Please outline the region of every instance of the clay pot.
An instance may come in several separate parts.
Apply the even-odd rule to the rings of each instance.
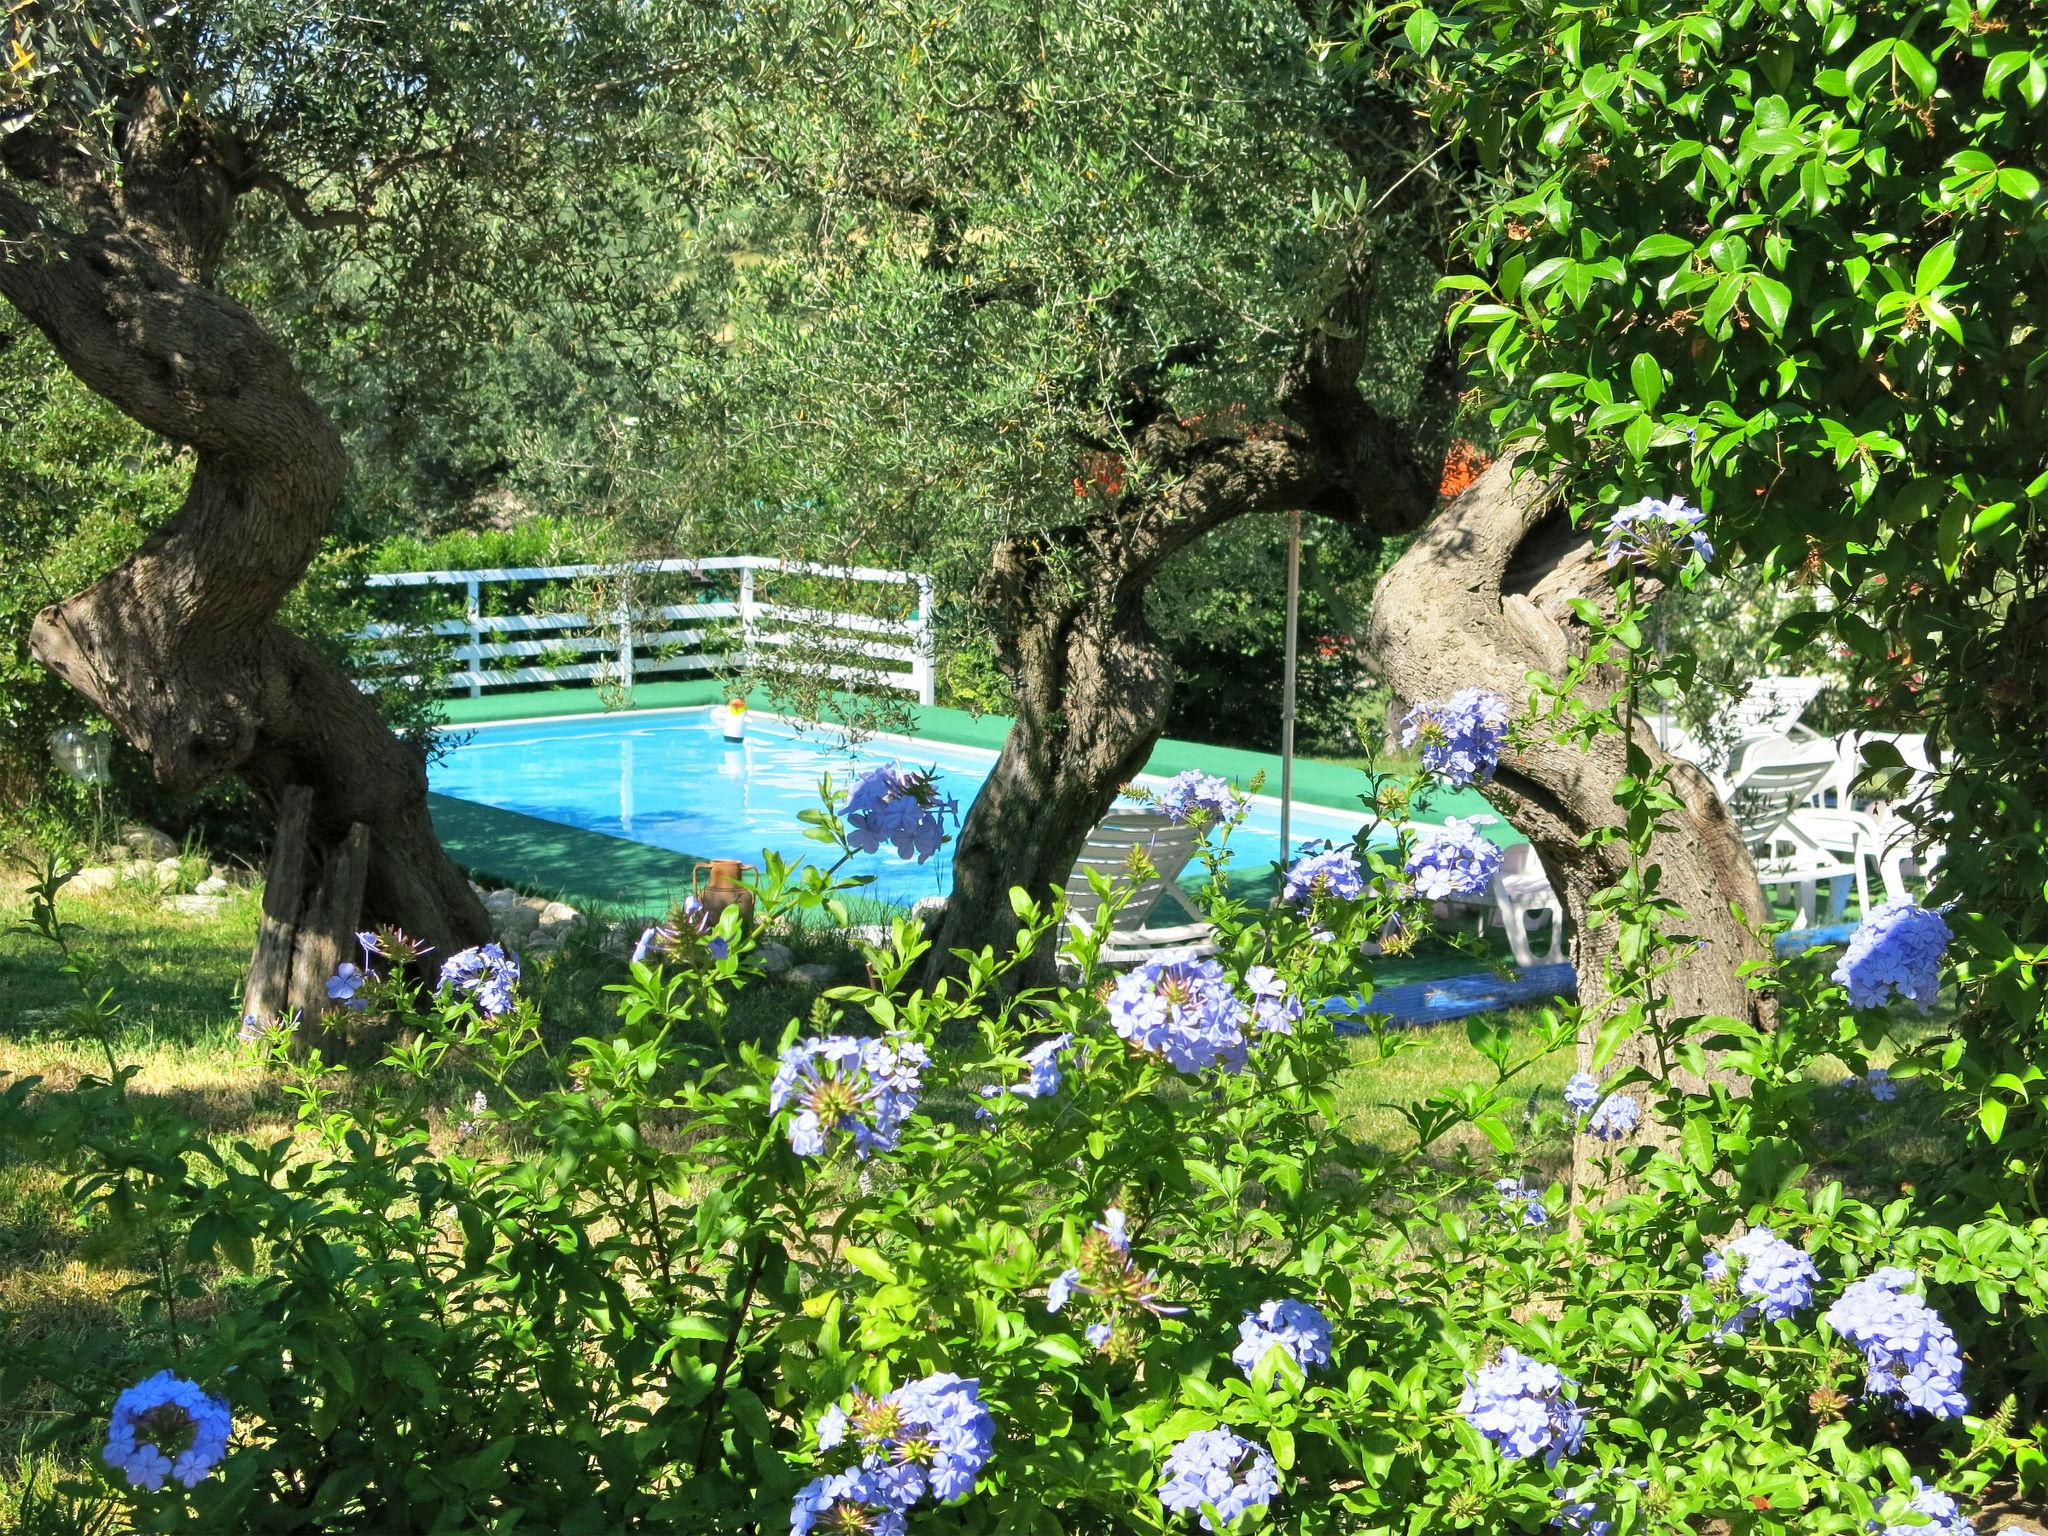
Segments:
[[[706,911],[706,927],[715,927],[726,907],[738,904],[741,911],[742,927],[750,926],[755,912],[756,894],[739,880],[742,870],[752,870],[753,866],[736,859],[715,859],[693,865],[692,890]],[[700,884],[699,876],[709,870],[709,882]]]

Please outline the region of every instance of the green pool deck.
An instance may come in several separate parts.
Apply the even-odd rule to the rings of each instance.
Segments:
[[[476,877],[524,886],[584,907],[599,905],[657,914],[690,888],[692,868],[706,856],[674,852],[441,795],[429,795],[436,830],[453,857]],[[446,727],[455,729],[510,721],[694,707],[718,703],[728,695],[715,679],[641,684],[624,709],[610,706],[596,689],[557,689],[445,700],[440,711]],[[1263,774],[1261,793],[1277,797],[1281,763],[1275,755],[1170,739],[1160,740],[1144,767],[1147,774],[1169,776],[1191,769],[1222,776],[1244,787]],[[911,704],[908,736],[948,745],[998,751],[1012,723],[1008,717]],[[1362,813],[1363,774],[1351,765],[1296,758],[1292,789],[1296,802]],[[1437,791],[1416,819],[1435,822],[1452,815],[1491,814],[1483,797],[1470,789]],[[1278,881],[1264,855],[1255,871],[1233,871],[1233,890],[1254,902],[1269,899]],[[1502,821],[1490,830],[1495,840],[1507,845],[1524,840]],[[1193,886],[1205,877],[1198,866],[1191,866],[1182,883]],[[749,694],[750,707],[769,710],[766,694]]]

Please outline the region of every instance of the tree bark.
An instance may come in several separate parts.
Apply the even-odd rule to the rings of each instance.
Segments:
[[[1504,457],[1436,517],[1377,586],[1365,644],[1370,663],[1389,688],[1411,704],[1473,687],[1495,690],[1514,703],[1528,700],[1530,671],[1559,676],[1586,645],[1585,625],[1570,612],[1573,598],[1612,602],[1604,565],[1590,538],[1572,527],[1554,488]],[[1579,1042],[1579,1065],[1588,1068],[1597,1024],[1613,1004],[1606,968],[1615,946],[1614,930],[1591,916],[1592,897],[1627,872],[1627,848],[1617,843],[1586,847],[1583,839],[1619,817],[1614,793],[1627,772],[1627,744],[1610,732],[1587,746],[1550,741],[1540,726],[1506,751],[1485,796],[1534,846],[1559,890],[1573,926],[1572,951],[1587,1026]],[[1745,988],[1737,967],[1769,954],[1730,913],[1732,903],[1759,917],[1762,899],[1753,863],[1737,828],[1703,774],[1664,755],[1645,724],[1636,722],[1633,741],[1652,763],[1673,768],[1672,788],[1686,802],[1674,828],[1655,837],[1648,860],[1659,870],[1657,893],[1684,909],[1686,932],[1702,942],[1662,980],[1668,1014],[1758,1018],[1758,996]],[[1617,1064],[1666,1075],[1647,1036],[1624,1045]],[[1580,695],[1589,706],[1608,700]]]
[[[0,182],[0,293],[40,329],[80,380],[141,424],[193,450],[194,470],[181,510],[114,571],[36,616],[29,644],[39,662],[89,700],[150,762],[161,783],[188,791],[236,773],[275,811],[293,784],[309,788],[315,866],[326,867],[359,822],[371,840],[360,918],[396,924],[443,952],[487,939],[488,921],[472,890],[438,845],[427,810],[424,759],[385,727],[373,703],[313,647],[273,623],[279,606],[313,559],[343,485],[347,464],[338,431],[297,380],[286,354],[251,313],[209,286],[247,173],[244,155],[150,96],[133,104],[118,169],[76,164],[63,136],[26,129],[5,142],[0,168],[53,193],[54,215]]]

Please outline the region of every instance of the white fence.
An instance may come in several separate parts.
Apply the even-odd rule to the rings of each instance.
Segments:
[[[370,640],[422,634],[461,640],[450,651],[466,667],[449,681],[477,698],[485,689],[590,680],[630,687],[641,676],[763,664],[862,687],[902,689],[926,705],[934,702],[931,577],[917,573],[742,556],[717,558],[501,569],[388,573],[367,577],[369,587],[462,588],[465,617],[421,624],[377,623],[357,633]],[[776,602],[763,594],[778,574],[916,588],[915,615],[901,620]],[[587,611],[486,615],[481,598],[486,584],[589,579],[610,581],[619,594],[610,611],[597,620]],[[728,572],[737,577],[737,595],[731,599],[640,606],[632,598],[635,581],[660,576],[716,581]],[[707,653],[703,644],[736,623],[739,650]],[[531,665],[531,658],[595,654],[603,659]]]

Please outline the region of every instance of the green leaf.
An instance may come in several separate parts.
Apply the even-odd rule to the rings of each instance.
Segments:
[[[1631,381],[1636,394],[1646,409],[1654,410],[1664,390],[1663,371],[1653,356],[1646,352],[1638,352],[1632,361],[1630,371]]]
[[[1427,54],[1440,30],[1440,23],[1434,14],[1426,10],[1417,10],[1410,15],[1404,27],[1404,35],[1410,46],[1419,54]]]
[[[898,1275],[891,1265],[878,1253],[869,1248],[853,1245],[848,1245],[841,1250],[841,1255],[849,1265],[859,1272],[884,1283],[897,1283]]]
[[[1789,287],[1780,281],[1758,274],[1752,280],[1749,288],[1750,306],[1768,329],[1774,333],[1782,333],[1789,318],[1792,297]]]
[[[1689,256],[1695,248],[1693,244],[1679,236],[1667,233],[1661,233],[1650,236],[1639,242],[1631,254],[1630,261],[1647,261]]]
[[[1913,287],[1916,293],[1923,296],[1931,293],[1947,278],[1954,268],[1957,253],[1954,239],[1940,241],[1921,256],[1916,268]]]
[[[1987,1139],[1994,1143],[2001,1139],[2007,1116],[2007,1107],[2002,1100],[1987,1098],[1980,1103],[1978,1117]]]
[[[2015,166],[2002,169],[1997,174],[1997,187],[2006,195],[2022,201],[2031,201],[2038,197],[2041,191],[2041,181],[2035,174],[2020,167]]]
[[[1932,95],[1939,81],[1935,67],[1929,59],[1909,42],[1899,39],[1893,46],[1892,53],[1896,63],[1922,97]]]

